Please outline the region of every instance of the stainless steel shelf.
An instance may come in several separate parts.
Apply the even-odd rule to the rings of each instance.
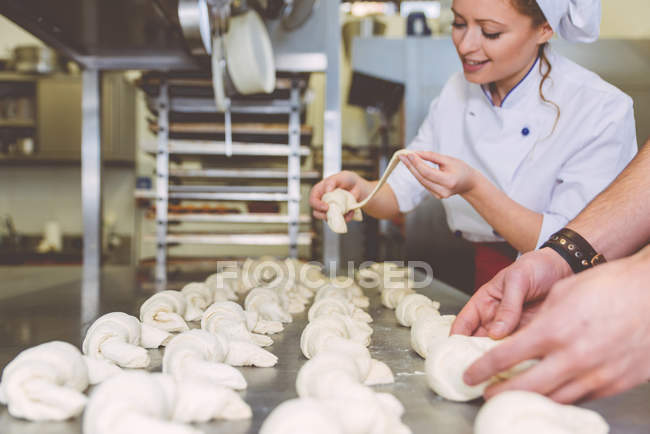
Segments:
[[[290,220],[288,215],[275,214],[271,213],[228,214],[179,214],[171,213],[167,216],[168,221],[178,222],[209,223],[258,223],[263,224],[267,223],[272,224],[272,223],[287,224]],[[311,220],[309,215],[299,215],[299,223],[309,223]]]
[[[170,176],[192,178],[209,178],[260,179],[288,179],[288,172],[284,170],[262,169],[187,169],[171,168],[169,172]],[[311,171],[302,171],[300,175],[301,179],[310,180],[320,179],[321,175],[318,171],[313,170]]]
[[[291,106],[287,100],[274,100],[270,101],[248,102],[239,102],[233,101],[231,108],[231,112],[235,114],[261,114],[265,115],[280,114],[289,114],[291,111]],[[171,107],[172,112],[185,113],[215,113],[222,112],[217,109],[214,99],[204,98],[176,97],[172,100]]]
[[[198,192],[194,193],[190,192],[173,192],[169,191],[168,198],[172,199],[199,200],[212,201],[260,201],[281,202],[289,200],[289,195],[282,193],[248,193],[244,192],[236,193],[208,193]],[[136,199],[157,199],[156,192],[149,190],[140,190],[136,189],[134,195]]]
[[[303,109],[299,87],[291,80],[289,100],[276,99],[261,101],[257,99],[234,102],[231,111],[227,112],[223,124],[209,122],[210,116],[201,118],[201,122],[182,122],[182,116],[170,123],[170,112],[201,113],[210,114],[218,112],[213,100],[197,96],[173,97],[169,90],[169,84],[162,78],[160,84],[160,91],[156,100],[150,97],[148,102],[157,116],[157,121],[149,120],[149,129],[158,135],[157,144],[145,143],[143,150],[156,155],[156,190],[136,190],[135,197],[156,200],[156,234],[145,236],[145,240],[156,242],[156,280],[158,285],[165,285],[167,247],[176,244],[196,244],[266,246],[287,246],[289,257],[298,257],[298,246],[311,246],[314,233],[300,233],[301,223],[311,223],[310,215],[300,215],[301,185],[301,157],[311,155],[310,147],[300,145],[302,136],[313,134],[313,127],[301,124],[301,113]],[[242,215],[202,213],[203,209],[197,209],[188,214],[181,213],[182,208],[172,208],[176,213],[169,214],[168,201],[174,199],[193,201],[247,201],[286,202],[286,215],[255,213]],[[286,157],[288,166],[271,170],[263,166],[255,168],[236,167],[243,159],[231,159],[226,169],[174,169],[169,167],[169,155],[204,156],[229,156]],[[191,222],[277,224],[287,225],[287,233],[267,232],[261,232],[259,227],[244,227],[240,233],[182,232],[168,232],[168,222]],[[221,178],[239,181],[264,178],[285,181],[286,186],[268,185],[210,185],[209,180],[197,181],[198,178]],[[230,112],[262,115],[255,118],[278,114],[287,116],[287,123],[279,123],[277,118],[272,120],[276,123],[250,122],[230,123]],[[227,141],[207,140],[170,139],[169,135],[174,133],[203,134],[224,133]],[[191,184],[169,185],[169,176],[184,176],[196,178]],[[260,137],[277,136],[282,143],[264,143],[275,140],[258,138],[259,142],[247,143],[243,137]],[[230,143],[230,133],[243,135],[239,141]],[[319,174],[313,170],[312,179],[318,179]]]
[[[239,245],[254,245],[279,246],[290,245],[290,238],[288,234],[284,233],[264,233],[260,234],[249,233],[245,234],[167,234],[164,240],[166,244],[177,244]],[[297,245],[309,246],[313,237],[313,233],[298,233]],[[145,237],[145,241],[152,242],[157,242],[156,236],[152,234]]]
[[[226,146],[224,142],[212,141],[188,140],[169,140],[169,154],[192,155],[226,155]],[[288,145],[281,144],[259,143],[250,143],[234,142],[232,145],[232,156],[289,156],[291,152]],[[311,151],[308,147],[301,146],[299,150],[300,157],[309,155]],[[145,144],[143,148],[147,152],[156,152],[156,147],[152,144]]]
[[[4,127],[25,128],[32,128],[36,126],[36,121],[29,119],[0,119],[0,127]]]
[[[286,186],[253,186],[209,185],[170,185],[168,191],[175,193],[281,193],[286,194],[287,190]]]

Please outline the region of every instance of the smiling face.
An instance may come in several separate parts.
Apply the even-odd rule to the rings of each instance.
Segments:
[[[479,84],[495,83],[498,88],[502,88],[507,92],[523,78],[537,57],[540,44],[547,42],[554,33],[547,23],[535,26],[531,17],[523,14],[514,7],[512,2],[518,0],[453,0],[454,17],[452,39],[462,63],[466,79],[471,82]]]

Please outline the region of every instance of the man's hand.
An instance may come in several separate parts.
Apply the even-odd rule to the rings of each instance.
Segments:
[[[508,267],[500,271],[492,280],[481,287],[476,292],[460,312],[452,326],[451,334],[458,334],[484,336],[488,335],[496,339],[503,338],[527,323],[537,311],[554,283],[571,274],[571,269],[561,256],[548,247],[522,255],[518,260]]]
[[[478,360],[466,371],[464,379],[469,384],[477,384],[524,360],[541,359],[537,365],[505,382],[493,385],[486,390],[486,399],[504,390],[523,389],[547,395],[558,402],[567,403],[613,395],[650,379],[650,269],[650,246],[642,251],[631,257],[600,266],[563,280],[554,285],[538,314],[528,325]]]

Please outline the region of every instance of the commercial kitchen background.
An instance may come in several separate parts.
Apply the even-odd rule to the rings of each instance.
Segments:
[[[16,273],[18,264],[25,278],[22,285],[0,286],[0,299],[21,292],[40,289],[29,283],[29,265],[59,265],[65,268],[81,262],[82,213],[81,208],[81,173],[79,157],[39,157],[37,153],[21,156],[0,153],[0,268],[5,273]],[[150,266],[155,255],[155,243],[143,241],[145,235],[154,231],[154,221],[145,217],[149,206],[134,197],[136,183],[154,182],[155,157],[143,150],[145,144],[156,139],[147,127],[147,111],[144,94],[134,83],[141,74],[132,72],[106,74],[104,80],[116,80],[131,87],[134,107],[130,152],[106,162],[103,173],[103,199],[104,265],[123,264]],[[603,45],[586,47],[595,63],[588,65],[598,71],[598,63],[614,74],[605,78],[623,77],[618,85],[634,98],[639,144],[650,136],[650,4],[647,0],[603,0],[602,41],[618,41],[641,49],[640,58],[645,58],[645,71],[638,72],[646,79],[625,84],[628,65],[616,61],[610,56],[627,54],[604,51]],[[431,263],[437,276],[458,287],[469,290],[472,281],[460,264],[468,257],[465,246],[445,231],[439,206],[431,200],[423,206],[425,219],[411,224],[430,232],[426,237],[409,237],[409,226],[401,231],[408,238],[404,246],[399,245],[400,235],[393,235],[383,259],[425,259]],[[378,143],[377,116],[369,115],[364,109],[346,104],[351,76],[351,62],[341,46],[342,144],[350,155],[355,155],[354,148],[365,149]],[[257,256],[263,254],[286,256],[287,247],[189,245],[170,248],[170,256],[187,258],[193,256],[205,258]],[[306,124],[313,128],[312,148],[322,147],[325,73],[313,73],[309,79],[310,101],[307,107]],[[40,45],[44,43],[0,15],[0,59],[10,59],[15,47],[23,45]],[[371,233],[359,226],[341,239],[342,259],[362,260],[367,257],[365,236]],[[38,254],[32,250],[41,239],[48,221],[64,236],[63,251]],[[405,38],[407,20],[398,14],[390,16],[379,16],[375,19],[387,25],[381,37]],[[48,106],[41,116],[50,114],[57,119],[79,116],[69,122],[80,124],[81,105],[69,107],[67,100]],[[372,173],[376,165],[376,152],[364,162],[361,154],[358,167],[344,155],[343,166]],[[403,146],[404,127],[403,115],[393,118],[392,146]],[[250,226],[233,224],[203,225],[200,230],[244,231]],[[301,214],[310,214],[307,200],[309,183],[302,185]],[[320,251],[311,247],[300,249],[303,258],[319,259]],[[389,65],[392,59],[381,52],[363,53]],[[444,34],[435,34],[441,27],[440,19],[429,22],[436,38],[449,38]],[[461,68],[454,59],[439,67],[445,71]],[[430,52],[426,65],[437,65],[437,52]],[[346,12],[342,12],[342,23],[359,20]],[[312,222],[309,227],[316,232],[321,230],[321,224]],[[57,268],[52,267],[51,284],[58,278]],[[439,221],[430,225],[431,209]],[[312,161],[313,170],[320,173],[317,161]],[[68,143],[64,147],[80,147],[80,143]],[[0,82],[7,73],[0,70]],[[61,273],[61,279],[69,278],[68,273]],[[173,269],[175,263],[170,259],[169,268]],[[407,68],[418,68],[412,62]],[[342,41],[349,44],[344,33]],[[287,225],[277,225],[278,231]]]

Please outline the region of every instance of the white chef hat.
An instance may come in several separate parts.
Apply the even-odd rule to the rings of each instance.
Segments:
[[[545,15],[550,25],[556,33],[566,40],[574,42],[594,42],[598,37],[600,28],[601,14],[601,0],[537,0],[538,5]]]

